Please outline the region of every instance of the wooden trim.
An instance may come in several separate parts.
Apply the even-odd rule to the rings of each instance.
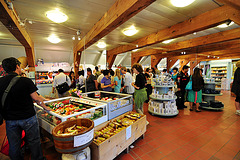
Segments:
[[[231,19],[232,16],[236,14],[236,12],[238,13],[240,12],[228,6],[224,6],[204,13],[193,18],[191,18],[183,22],[177,24],[165,29],[161,30],[157,32],[144,37],[132,42],[131,45],[123,45],[113,49],[109,50],[108,53],[110,55],[118,54],[122,53],[136,49],[136,45],[138,45],[138,48],[144,47],[158,43],[159,43],[165,40],[179,37],[187,35],[192,33],[210,28],[218,25],[230,19]]]
[[[198,61],[190,61],[190,75],[194,74],[193,73],[193,69],[202,61],[196,60]]]
[[[135,57],[131,56],[131,65],[132,67],[134,63],[139,63],[142,57]]]
[[[180,59],[179,66],[180,64],[179,71],[181,71],[183,67],[183,66],[188,64],[190,60],[188,59]]]
[[[238,0],[216,0],[220,2],[228,5],[239,10],[240,10],[240,1]]]
[[[167,71],[169,71],[172,67],[178,60],[178,58],[168,57],[167,60]]]
[[[74,69],[75,77],[78,78],[79,77],[78,74],[80,64],[80,60],[81,58],[82,52],[78,52],[74,54]]]
[[[34,44],[26,30],[23,26],[20,26],[19,22],[19,18],[16,16],[18,16],[14,8],[12,10],[7,7],[7,5],[4,0],[0,0],[0,20],[2,23],[12,34],[25,48],[27,58],[29,67],[35,67],[35,61],[34,48]]]
[[[162,60],[163,56],[160,54],[156,54],[158,55],[151,55],[151,68],[154,68],[155,65],[159,65],[157,64]]]

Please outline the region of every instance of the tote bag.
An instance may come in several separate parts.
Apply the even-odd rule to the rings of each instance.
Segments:
[[[189,80],[188,84],[187,84],[185,89],[188,90],[192,90],[192,76],[190,76],[190,80]]]
[[[61,84],[56,87],[59,94],[63,94],[64,93],[70,89],[69,85],[66,83],[68,82],[65,82]],[[66,81],[67,81],[67,75],[66,77]]]

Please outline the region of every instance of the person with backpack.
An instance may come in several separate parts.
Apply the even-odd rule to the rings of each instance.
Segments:
[[[45,159],[42,152],[40,140],[40,134],[38,121],[34,107],[33,100],[44,109],[48,112],[51,109],[46,106],[43,102],[41,97],[37,93],[37,88],[32,81],[32,80],[26,77],[19,77],[21,74],[20,61],[13,57],[3,59],[2,64],[4,69],[9,75],[0,78],[0,112],[1,116],[5,119],[6,127],[6,132],[9,144],[9,155],[12,160],[25,159],[21,152],[21,143],[22,131],[24,130],[29,147],[31,151],[31,159],[37,160],[41,160]]]

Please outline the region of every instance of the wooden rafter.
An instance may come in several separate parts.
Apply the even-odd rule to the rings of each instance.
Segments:
[[[170,58],[167,58],[167,70],[169,71],[172,67],[178,60],[178,58],[170,57],[172,58],[168,57]]]
[[[215,46],[210,46],[213,45],[220,47],[218,48],[222,48],[226,47],[226,49],[229,47],[240,48],[239,40],[240,38],[240,28],[236,28],[236,29],[229,30],[212,34],[184,41],[180,42],[179,42],[165,46],[164,47],[167,51],[161,52],[163,51],[157,52],[155,49],[155,52],[148,52],[148,50],[143,51],[139,52],[135,52],[133,56],[135,55],[140,56],[138,55],[145,56],[152,55],[153,53],[160,54],[165,54],[166,57],[175,56],[180,54],[180,51],[184,50],[188,53],[197,53],[204,52],[206,47],[207,51],[216,50],[218,49],[213,47]],[[222,45],[223,42],[227,43],[225,44],[227,45]],[[233,41],[234,42],[227,42],[229,41]],[[236,42],[235,42],[232,40],[236,40]]]
[[[151,66],[152,68],[157,65],[158,65],[158,63],[162,60],[160,59],[164,58],[162,55],[158,54],[156,55],[151,55]]]
[[[136,45],[141,48],[161,42],[165,40],[179,37],[187,35],[191,33],[199,31],[213,27],[218,25],[228,20],[237,15],[240,15],[240,11],[237,10],[228,6],[223,6],[216,9],[207,12],[185,21],[177,24],[165,29],[161,30],[156,33],[154,33],[139,39],[135,41],[130,45],[123,45],[108,51],[108,56],[123,53],[131,50],[136,49]],[[107,61],[112,61],[112,60],[108,58]]]
[[[0,0],[0,20],[2,23],[13,35],[24,47],[25,49],[28,62],[28,63],[30,70],[35,70],[35,59],[34,48],[34,44],[25,28],[19,24],[19,19],[17,16],[17,14],[14,8],[10,10],[4,0]]]
[[[222,3],[226,4],[230,6],[240,10],[240,1],[238,0],[216,0]]]
[[[106,35],[125,22],[138,13],[149,5],[155,1],[156,0],[128,0],[126,4],[126,0],[117,0],[113,5],[103,16],[90,30],[83,38],[74,48],[74,53],[77,53],[78,51],[82,51],[90,46]]]
[[[74,54],[74,69],[75,77],[78,78],[78,74],[80,62],[81,57],[82,53],[83,52],[78,52]]]
[[[139,63],[142,57],[131,57],[131,66],[135,63]]]

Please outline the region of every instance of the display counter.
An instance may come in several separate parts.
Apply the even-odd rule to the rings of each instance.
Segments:
[[[96,126],[107,121],[108,117],[108,113],[107,106],[105,103],[98,102],[87,99],[83,99],[72,97],[66,97],[43,102],[49,107],[53,109],[47,113],[41,106],[40,106],[35,103],[35,106],[39,122],[39,125],[44,129],[51,134],[53,129],[56,125],[69,119],[82,118],[88,118],[93,120],[94,121],[94,125]]]
[[[132,95],[112,92],[99,91],[96,91],[92,92],[82,93],[82,98],[96,101],[107,104],[108,114],[108,120],[110,120],[129,111],[132,111],[133,107],[133,99]]]

